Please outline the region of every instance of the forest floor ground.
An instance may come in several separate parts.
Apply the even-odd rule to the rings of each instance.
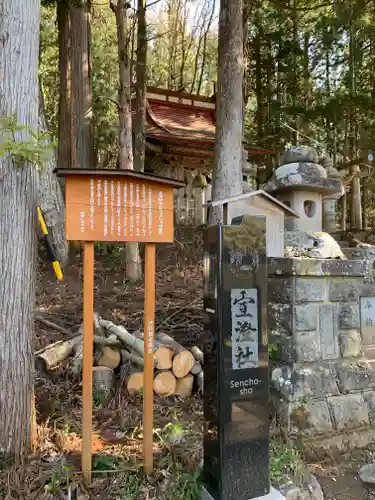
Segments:
[[[37,373],[36,398],[38,429],[36,453],[18,466],[0,455],[0,498],[6,500],[51,500],[55,499],[78,500],[100,499],[105,500],[199,500],[199,472],[202,461],[202,442],[203,416],[202,399],[197,395],[186,401],[155,398],[154,414],[156,430],[154,440],[155,472],[149,477],[142,473],[142,401],[140,396],[130,398],[120,378],[113,399],[106,406],[94,397],[93,486],[87,490],[83,485],[80,470],[81,430],[81,382],[70,375],[65,364],[51,374]],[[202,328],[202,259],[203,253],[201,233],[184,229],[177,232],[175,244],[158,246],[156,329],[164,331],[186,346],[197,344]],[[105,248],[98,246],[96,250],[95,289],[95,310],[103,317],[125,326],[131,331],[142,329],[144,287],[129,285],[124,276],[124,252],[120,246]],[[78,255],[65,272],[64,282],[57,283],[48,263],[41,258],[39,264],[37,290],[37,314],[71,331],[74,337],[82,322],[82,261]],[[324,490],[326,500],[375,500],[375,493],[365,490],[357,477],[359,467],[375,458],[375,447],[358,453],[320,463],[306,464],[309,470],[317,476]],[[271,477],[275,483],[293,475],[301,460],[296,451],[281,443],[274,437],[271,443]],[[37,322],[34,341],[35,350],[68,337]]]

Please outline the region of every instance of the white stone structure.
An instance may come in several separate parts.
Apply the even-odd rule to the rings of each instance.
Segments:
[[[285,218],[298,218],[297,213],[283,203],[264,191],[258,190],[256,191],[250,191],[243,194],[207,203],[205,206],[209,209],[216,206],[223,206],[226,214],[224,223],[230,224],[233,218],[245,215],[257,215],[266,217],[266,233],[267,257],[284,257],[284,236]]]
[[[327,200],[342,196],[342,180],[336,176],[329,177],[325,168],[317,163],[317,154],[313,148],[301,147],[286,152],[282,159],[280,167],[276,169],[266,187],[266,191],[272,194],[298,214],[300,218],[287,220],[285,228],[290,231],[303,231],[308,232],[321,231],[323,226],[323,199]],[[331,219],[335,217],[335,214],[330,214]]]

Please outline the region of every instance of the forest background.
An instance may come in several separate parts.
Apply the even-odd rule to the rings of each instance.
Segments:
[[[375,81],[374,63],[375,59],[375,6],[371,1],[359,0],[325,2],[318,0],[275,0],[271,1],[248,1],[244,12],[245,40],[245,101],[246,105],[245,138],[247,142],[265,147],[276,153],[272,160],[258,169],[258,182],[263,183],[277,165],[278,156],[288,144],[308,144],[332,155],[334,163],[339,167],[344,164],[362,166],[362,203],[366,210],[362,210],[364,226],[374,223],[373,191],[374,187],[372,157],[375,147],[374,127]],[[209,96],[213,94],[216,80],[217,54],[218,3],[213,0],[164,0],[149,3],[147,10],[147,84],[155,86]],[[103,166],[115,162],[118,137],[118,113],[114,103],[117,98],[119,77],[116,19],[108,3],[94,0],[89,11],[91,60],[92,102],[92,121],[96,162]],[[50,132],[56,137],[58,132],[59,108],[59,45],[55,2],[47,2],[42,10],[41,27],[40,74]],[[136,83],[137,10],[134,4],[129,10],[128,24],[131,82]]]

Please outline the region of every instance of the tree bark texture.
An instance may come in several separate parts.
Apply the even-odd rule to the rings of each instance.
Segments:
[[[70,41],[70,23],[69,6],[67,1],[57,1],[57,19],[58,33],[59,55],[59,117],[58,122],[59,126],[58,135],[58,164],[59,168],[73,167],[72,163],[71,136],[71,122],[72,118],[71,113],[71,80]]]
[[[0,450],[13,453],[19,456],[25,454],[30,444],[30,433],[32,412],[33,382],[33,352],[32,347],[35,301],[36,239],[37,168],[27,163],[17,168],[9,158],[0,158],[0,353]],[[38,126],[38,75],[40,0],[3,0],[0,5],[0,114],[9,117],[16,113],[18,122],[36,131]],[[22,132],[17,135],[17,140],[27,140],[26,132]]]
[[[216,116],[216,155],[213,173],[213,182],[212,199],[215,200],[242,193],[242,151],[243,107],[243,75],[244,71],[243,48],[243,0],[221,0],[220,10],[219,33],[218,84]],[[213,223],[220,221],[222,217],[222,210],[214,210],[211,215]]]
[[[119,75],[119,123],[120,127],[119,138],[119,169],[134,169],[133,158],[131,100],[129,56],[128,52],[129,48],[128,39],[126,6],[124,0],[118,0],[114,10],[116,18],[118,45]],[[128,278],[132,281],[138,281],[141,277],[141,263],[138,243],[127,243],[125,255],[126,257],[126,273]]]
[[[38,181],[39,203],[44,214],[52,240],[55,246],[60,263],[65,266],[68,260],[69,250],[65,234],[65,207],[64,198],[59,180],[53,172],[57,165],[55,153],[51,158],[38,173]],[[45,133],[48,129],[45,112],[42,88],[40,86],[39,95],[39,131]]]
[[[146,26],[146,8],[145,0],[138,0],[138,9],[137,48],[136,73],[137,80],[136,91],[136,111],[134,129],[134,168],[138,171],[144,171],[145,153],[145,136],[146,114],[146,83],[147,61],[147,49]]]
[[[91,77],[91,58],[90,49],[91,45],[89,24],[90,20],[90,13],[89,2],[85,0],[80,7],[76,7],[72,6],[70,14],[71,20],[71,43],[72,65],[72,97],[73,127],[76,150],[77,168],[94,168],[94,148],[93,127],[92,123],[93,115],[92,90]]]
[[[132,134],[131,101],[129,57],[128,50],[128,40],[125,0],[118,0],[115,10],[117,30],[118,46],[119,72],[119,120],[120,124],[119,143],[119,165],[121,169],[133,169]]]
[[[355,107],[354,100],[357,94],[356,77],[357,63],[356,59],[357,53],[357,44],[355,27],[354,22],[354,14],[353,7],[351,7],[350,21],[351,21],[349,33],[349,80],[350,89],[349,94],[351,99],[349,113],[350,152],[349,159],[352,160],[357,157],[357,124],[355,118]],[[362,229],[362,217],[361,194],[359,172],[360,174],[360,169],[359,165],[352,165],[350,170],[353,175],[351,186],[351,193],[350,218],[351,228],[356,229]]]

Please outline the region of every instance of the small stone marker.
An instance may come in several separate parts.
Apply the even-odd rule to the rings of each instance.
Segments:
[[[206,488],[202,498],[217,500],[249,500],[270,494],[269,477],[269,446],[268,379],[266,234],[265,216],[244,216],[239,225],[225,226],[212,226],[207,228],[205,236],[205,271],[204,304],[206,315],[204,338],[204,409],[205,423],[203,476]],[[266,496],[265,498],[284,498],[281,496]]]
[[[361,331],[361,335],[364,340],[366,345],[375,345],[375,297],[360,297],[360,317]]]

